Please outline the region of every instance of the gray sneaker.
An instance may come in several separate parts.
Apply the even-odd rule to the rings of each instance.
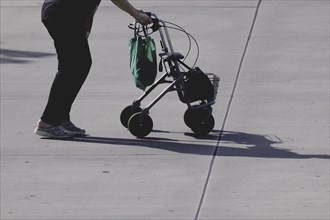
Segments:
[[[86,131],[85,130],[80,128],[76,126],[70,121],[66,122],[61,123],[61,126],[66,130],[71,133],[78,135],[85,135],[86,133]]]
[[[57,139],[67,139],[73,137],[75,134],[68,131],[64,128],[61,126],[52,126],[54,127],[44,128],[39,128],[39,127],[35,129],[34,133],[40,136],[52,138]]]

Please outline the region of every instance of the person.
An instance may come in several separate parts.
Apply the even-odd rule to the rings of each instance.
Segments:
[[[94,13],[102,0],[45,0],[42,6],[41,15],[42,22],[47,29],[49,34],[53,39],[58,61],[58,70],[52,83],[47,103],[43,113],[37,124],[35,131],[34,129],[35,134],[40,136],[61,139],[69,138],[75,135],[84,135],[86,131],[76,126],[70,119],[70,113],[72,105],[88,74],[92,63],[88,42],[88,36],[91,30]],[[144,25],[152,23],[151,18],[141,11],[137,9],[127,0],[110,0],[120,9],[134,17],[136,21]]]

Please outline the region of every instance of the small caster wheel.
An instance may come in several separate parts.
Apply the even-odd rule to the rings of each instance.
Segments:
[[[190,127],[193,132],[198,136],[202,136],[206,135],[213,130],[215,123],[214,117],[211,115],[202,120],[197,123],[194,123],[193,126]]]
[[[139,106],[133,105],[129,105],[131,106],[128,106],[122,111],[120,116],[120,120],[123,126],[127,128],[128,126],[128,122],[130,117],[134,114],[138,112],[141,112],[142,110]]]
[[[137,137],[142,138],[148,135],[152,130],[153,126],[153,122],[151,118],[148,114],[144,114],[140,112],[138,112],[131,116],[128,122],[128,128],[131,134]]]

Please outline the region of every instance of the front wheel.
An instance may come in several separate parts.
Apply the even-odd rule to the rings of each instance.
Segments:
[[[132,105],[128,106],[121,112],[120,119],[122,125],[127,128],[128,126],[128,122],[131,116],[138,112],[141,112],[142,110],[139,106],[135,105]]]
[[[153,122],[151,118],[148,114],[144,114],[140,112],[138,112],[131,116],[128,122],[128,128],[131,134],[137,137],[142,138],[148,135],[152,131],[153,127]]]

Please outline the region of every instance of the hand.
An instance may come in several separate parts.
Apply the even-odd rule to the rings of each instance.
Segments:
[[[138,11],[136,15],[134,17],[140,24],[145,25],[152,23],[152,20],[148,15],[141,11]]]

